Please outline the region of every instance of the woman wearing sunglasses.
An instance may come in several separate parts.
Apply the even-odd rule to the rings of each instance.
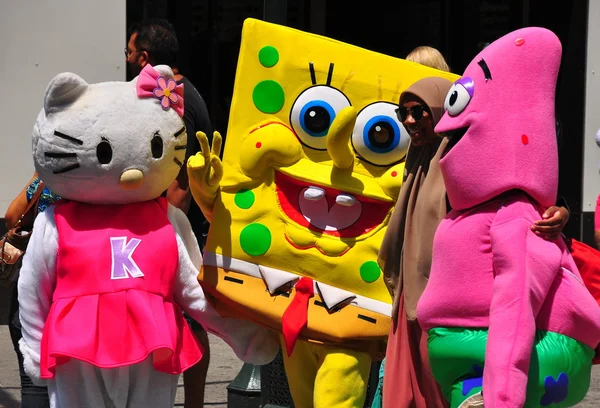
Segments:
[[[444,183],[438,162],[448,140],[434,132],[434,127],[443,115],[443,106],[446,95],[452,85],[450,81],[435,76],[419,80],[401,94],[397,114],[410,135],[411,141],[406,161],[404,181],[379,254],[379,264],[384,272],[386,283],[393,297],[392,324],[387,345],[383,382],[383,408],[438,408],[449,406],[431,373],[427,351],[427,334],[420,327],[416,319],[416,309],[417,303],[427,283],[431,264],[433,237],[439,223],[449,210]],[[532,229],[545,238],[550,240],[557,237],[568,220],[568,210],[563,207],[550,207]]]

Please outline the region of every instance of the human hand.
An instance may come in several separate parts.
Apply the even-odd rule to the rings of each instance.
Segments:
[[[541,220],[536,221],[531,227],[531,230],[537,235],[549,241],[557,239],[560,235],[569,218],[569,211],[564,207],[550,206],[544,213]]]

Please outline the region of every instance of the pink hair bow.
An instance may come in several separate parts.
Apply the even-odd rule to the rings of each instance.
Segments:
[[[183,92],[183,84],[178,84],[172,79],[167,79],[158,72],[148,63],[139,74],[136,87],[138,97],[155,97],[159,100],[163,109],[168,110],[171,106],[181,118],[184,113]]]

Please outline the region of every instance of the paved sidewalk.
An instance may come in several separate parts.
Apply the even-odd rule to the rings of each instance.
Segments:
[[[205,408],[227,408],[227,385],[233,380],[240,370],[242,363],[225,343],[217,337],[209,335],[211,350],[211,356],[205,394]],[[20,394],[20,387],[18,367],[7,325],[0,325],[0,408],[19,408]],[[182,377],[180,381],[175,407],[183,407],[183,388]]]
[[[209,334],[211,349],[211,358],[206,386],[205,401],[205,408],[227,408],[227,386],[235,377],[243,364],[222,340]],[[20,392],[18,370],[16,360],[7,326],[0,324],[0,408],[19,408]],[[577,407],[584,408],[600,408],[600,366],[595,366],[593,370],[592,383],[586,399]],[[183,386],[181,378],[175,406],[183,407]]]

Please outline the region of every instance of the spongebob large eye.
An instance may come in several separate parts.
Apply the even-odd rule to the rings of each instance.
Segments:
[[[326,150],[326,136],[333,121],[340,110],[351,105],[347,97],[340,91],[329,86],[319,85],[307,89],[299,95],[292,107],[290,114],[290,124],[302,143],[312,148],[320,150]]]
[[[462,77],[456,81],[450,89],[446,97],[444,104],[444,110],[446,110],[450,116],[455,116],[460,114],[467,106],[474,94],[474,81],[469,77]]]
[[[372,164],[379,166],[387,166],[401,161],[406,155],[410,139],[408,133],[402,124],[398,120],[395,111],[397,105],[387,102],[377,102],[365,107],[358,115],[352,137],[352,144],[357,154],[364,160]]]

